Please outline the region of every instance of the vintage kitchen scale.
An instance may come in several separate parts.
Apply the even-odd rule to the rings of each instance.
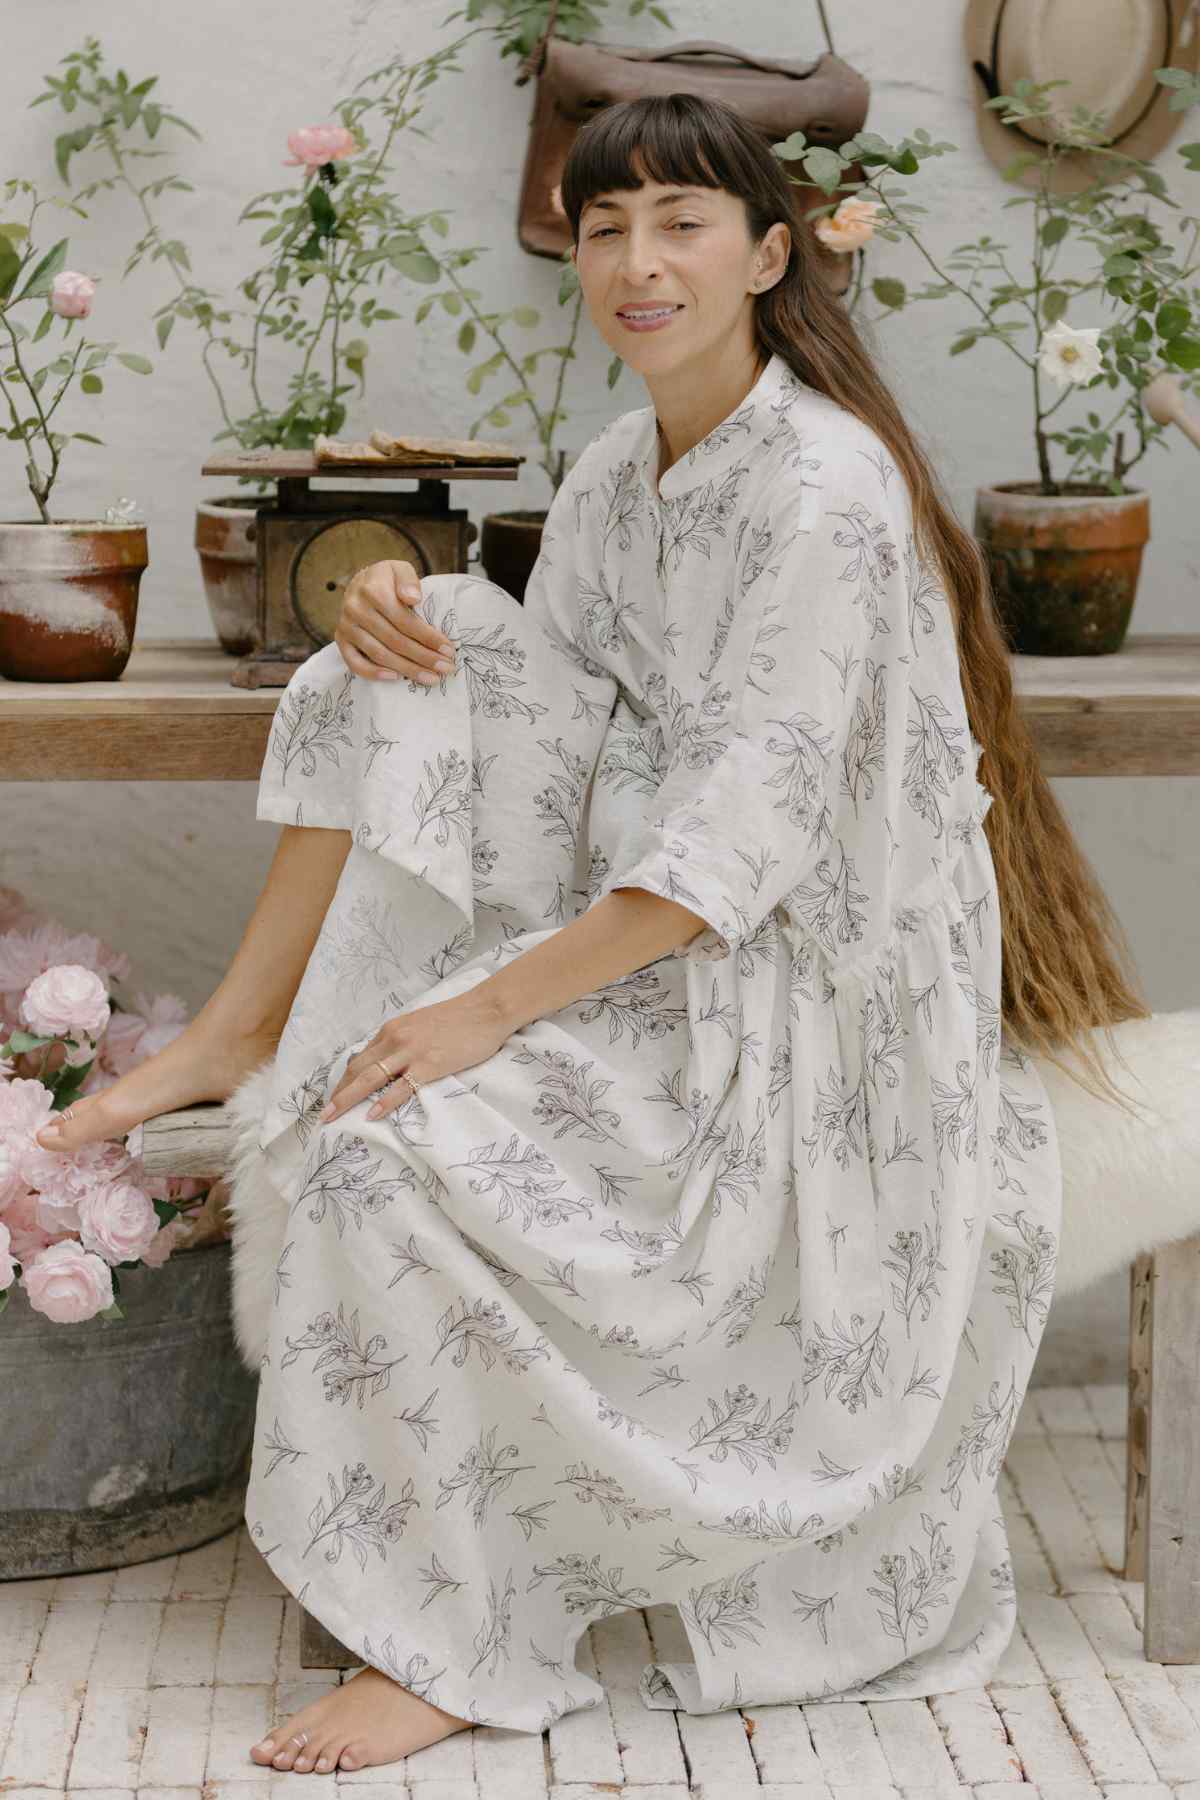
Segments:
[[[276,491],[256,506],[257,614],[255,648],[232,668],[231,685],[249,688],[285,686],[298,665],[333,639],[345,585],[364,565],[384,559],[409,561],[419,574],[467,572],[467,551],[479,533],[464,509],[450,507],[450,480],[516,480],[524,456],[509,446],[476,440],[393,438],[376,431],[362,444],[320,438],[313,450],[262,450],[216,455],[202,465],[202,475],[249,475],[276,480]],[[313,476],[348,478],[369,485],[341,490],[311,490]],[[416,491],[371,491],[381,477],[417,479]],[[389,455],[378,450],[376,440],[392,449]]]

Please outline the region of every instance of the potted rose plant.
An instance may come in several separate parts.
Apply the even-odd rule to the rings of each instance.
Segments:
[[[1149,534],[1149,499],[1129,475],[1165,434],[1142,407],[1142,391],[1163,365],[1191,377],[1200,367],[1200,340],[1193,287],[1200,222],[1174,206],[1162,176],[1153,166],[1108,147],[1105,118],[1076,107],[1065,120],[1053,114],[1050,90],[1061,84],[1023,82],[987,103],[1008,122],[1036,117],[1046,141],[1045,155],[1018,157],[1006,173],[1015,179],[1034,171],[1035,183],[1005,203],[1028,210],[1028,233],[1021,265],[1007,244],[986,233],[939,258],[929,250],[920,225],[924,209],[896,187],[929,160],[956,149],[919,131],[895,145],[866,132],[832,152],[789,139],[775,147],[777,155],[802,159],[807,175],[830,195],[852,189],[827,208],[831,233],[843,227],[862,244],[873,237],[911,244],[932,278],[915,288],[889,272],[868,282],[879,309],[871,323],[911,305],[950,300],[966,313],[948,348],[955,357],[990,342],[1022,369],[1017,391],[1030,403],[1030,443],[1038,473],[979,486],[974,528],[989,558],[997,605],[1014,651],[1036,654],[1102,654],[1119,650],[1128,629],[1143,548]],[[1101,159],[1103,175],[1076,192],[1056,192],[1050,183],[1057,158],[1083,150]],[[859,268],[847,304],[866,311],[866,253],[859,249]],[[871,172],[861,183],[842,180],[855,161]],[[1059,411],[1083,395],[1073,413]]]
[[[0,228],[0,387],[6,416],[0,423],[4,437],[23,446],[25,477],[38,517],[0,521],[0,674],[10,679],[67,681],[117,678],[122,673],[132,648],[141,575],[148,562],[146,527],[133,520],[131,503],[121,501],[101,519],[52,519],[49,504],[69,443],[103,443],[91,432],[59,428],[54,418],[73,386],[87,397],[103,392],[102,371],[111,358],[139,374],[151,372],[148,358],[81,335],[75,325],[91,313],[98,277],[67,267],[68,241],[64,236],[43,252],[35,246],[35,218],[42,204],[32,183],[13,178],[5,183]],[[61,323],[60,350],[34,369],[35,348]],[[14,219],[10,212],[24,195],[31,199],[27,220]]]
[[[107,1567],[201,1544],[237,1522],[243,1498],[256,1389],[234,1342],[230,1317],[230,1244],[223,1183],[148,1174],[133,1140],[96,1142],[69,1153],[43,1148],[36,1135],[70,1100],[108,1087],[183,1031],[187,1012],[178,996],[137,993],[124,1005],[111,990],[130,973],[129,958],[88,933],[72,933],[10,888],[0,890],[0,1391],[22,1395],[5,1413],[3,1498],[0,1502],[0,1572],[11,1578]]]

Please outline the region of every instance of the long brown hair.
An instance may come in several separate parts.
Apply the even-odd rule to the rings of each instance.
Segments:
[[[826,275],[795,183],[763,135],[730,106],[683,91],[608,105],[578,131],[563,171],[559,194],[576,244],[583,205],[599,194],[642,187],[641,169],[658,184],[717,187],[743,200],[753,245],[779,220],[790,229],[791,249],[784,276],[754,299],[756,344],[764,360],[776,352],[805,384],[832,399],[877,432],[909,485],[917,546],[941,573],[956,634],[969,727],[983,748],[978,777],[994,799],[983,821],[997,877],[1002,929],[1002,1022],[1012,1038],[1079,1080],[1059,1051],[1072,1052],[1097,1080],[1080,1085],[1125,1107],[1090,1037],[1090,1028],[1151,1015],[1135,988],[1128,942],[1039,765],[1031,734],[1015,703],[1009,653],[993,602],[986,562],[976,539],[958,522],[931,466]],[[1110,1031],[1106,1034],[1113,1055],[1121,1060]]]

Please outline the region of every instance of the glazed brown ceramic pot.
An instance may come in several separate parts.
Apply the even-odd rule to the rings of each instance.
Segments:
[[[90,520],[71,520],[48,523],[0,521],[0,676],[13,680],[61,682],[116,679],[123,672],[133,646],[141,574],[149,563],[146,526]]]
[[[487,577],[523,603],[526,585],[540,551],[542,531],[548,509],[526,511],[519,510],[488,514],[483,518],[480,540],[480,561]]]
[[[207,499],[197,504],[194,541],[199,557],[205,593],[212,621],[223,650],[232,656],[245,656],[259,648],[257,637],[257,533],[256,508],[266,500],[240,493]]]
[[[1089,484],[1067,484],[1067,491],[1057,497],[1040,494],[1037,482],[1009,482],[977,489],[974,530],[988,557],[996,603],[1012,651],[1038,655],[1092,655],[1113,653],[1122,647],[1133,608],[1143,549],[1149,535],[1149,496],[1139,491],[1116,496]]]

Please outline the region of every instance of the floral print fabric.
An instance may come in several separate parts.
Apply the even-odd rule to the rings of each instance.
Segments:
[[[627,412],[593,439],[555,496],[524,606],[481,577],[440,574],[422,582],[422,613],[458,642],[459,669],[435,687],[360,680],[330,644],[297,669],[277,706],[259,788],[259,818],[350,830],[352,845],[280,1044],[259,1143],[289,1218],[276,1269],[246,1519],[277,1576],[364,1661],[463,1718],[531,1731],[604,1695],[573,1663],[578,1637],[595,1618],[658,1601],[678,1605],[694,1661],[645,1667],[643,1703],[701,1713],[752,1703],[923,1696],[986,1682],[1013,1632],[1016,1596],[996,1482],[1051,1302],[1061,1196],[1057,1138],[1037,1069],[1001,1031],[998,898],[948,599],[915,550],[908,494],[878,438],[773,357],[744,402],[659,479],[654,409]],[[689,943],[513,1033],[497,1052],[368,1122],[365,1102],[323,1127],[315,1119],[346,1064],[387,1018],[464,991],[614,889],[631,885],[681,901],[705,922]]]

